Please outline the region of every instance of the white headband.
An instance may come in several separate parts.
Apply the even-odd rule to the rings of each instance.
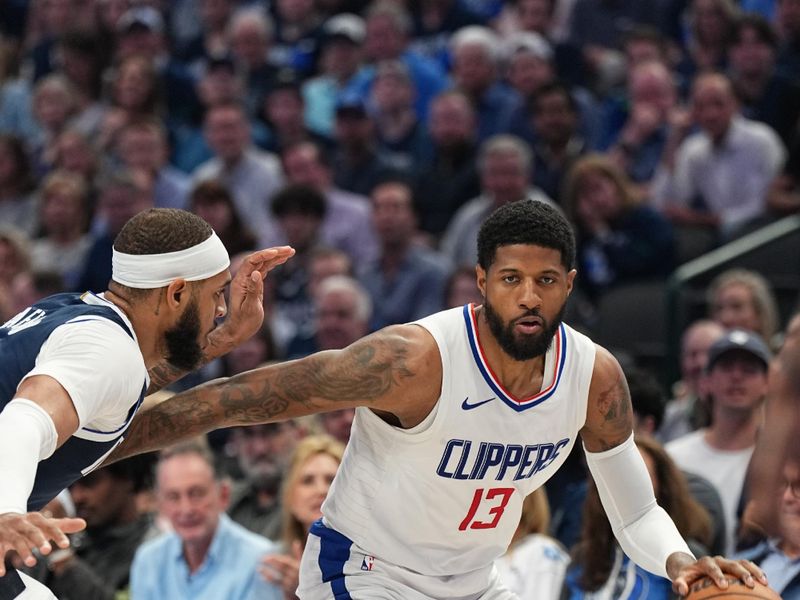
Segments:
[[[158,254],[134,255],[119,252],[114,247],[112,258],[112,277],[113,281],[131,288],[144,289],[153,289],[167,286],[176,279],[181,278],[187,281],[198,281],[217,275],[229,267],[230,261],[227,250],[216,234],[212,233],[210,237],[199,244],[183,250]]]

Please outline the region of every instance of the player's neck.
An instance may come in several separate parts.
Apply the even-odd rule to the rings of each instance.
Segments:
[[[163,357],[160,351],[160,341],[159,334],[161,330],[158,325],[156,312],[148,306],[148,301],[138,303],[134,310],[131,302],[109,290],[105,292],[104,297],[124,312],[133,327],[146,368],[149,369],[162,361]]]
[[[482,309],[477,320],[478,334],[482,351],[493,373],[505,389],[515,397],[522,398],[532,396],[540,391],[544,374],[545,355],[543,354],[532,359],[523,361],[516,360],[504,351],[491,331]]]

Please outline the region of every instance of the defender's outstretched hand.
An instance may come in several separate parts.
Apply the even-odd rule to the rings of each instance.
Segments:
[[[282,246],[261,250],[253,253],[245,258],[230,284],[229,314],[225,321],[217,330],[219,336],[232,346],[238,345],[256,333],[263,323],[264,315],[263,305],[264,289],[264,279],[269,271],[284,263],[295,254],[294,249],[288,246]]]
[[[767,586],[767,580],[763,571],[755,564],[746,560],[732,560],[719,556],[714,557],[706,556],[694,561],[687,554],[681,554],[670,557],[670,562],[674,556],[679,564],[668,565],[668,571],[672,577],[674,591],[681,596],[687,595],[692,583],[707,576],[711,578],[719,588],[726,589],[728,585],[726,574],[731,575],[739,579],[748,587],[754,587],[754,579]],[[673,568],[678,572],[673,576]]]
[[[73,533],[83,530],[86,526],[86,522],[79,518],[55,518],[47,517],[39,512],[30,512],[25,514],[15,513],[8,513],[0,514],[0,577],[5,574],[4,558],[7,552],[15,550],[26,566],[33,566],[37,563],[32,551],[36,549],[43,555],[48,555],[52,550],[51,539],[60,548],[66,548],[70,545],[66,534]]]

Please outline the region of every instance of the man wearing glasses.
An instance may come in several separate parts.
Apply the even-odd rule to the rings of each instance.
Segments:
[[[800,462],[791,459],[783,468],[784,483],[781,487],[780,506],[778,513],[778,536],[763,541],[753,548],[743,553],[740,557],[748,559],[759,565],[767,575],[771,587],[777,591],[784,600],[800,600]]]

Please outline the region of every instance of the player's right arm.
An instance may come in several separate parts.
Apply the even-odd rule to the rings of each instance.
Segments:
[[[49,554],[52,548],[48,540],[53,540],[61,548],[69,547],[69,542],[65,533],[73,533],[86,527],[82,519],[60,519],[48,518],[38,512],[27,512],[27,500],[33,488],[38,462],[48,457],[77,430],[79,422],[78,415],[67,391],[54,379],[46,375],[39,375],[25,379],[18,388],[14,398],[0,414],[0,480],[4,481],[0,489],[0,577],[4,572],[3,558],[8,551],[15,551],[28,567],[37,563],[30,550],[36,548],[43,554]]]
[[[777,517],[780,513],[778,504],[782,493],[782,470],[786,460],[800,461],[800,443],[797,439],[797,429],[800,422],[800,318],[797,314],[789,323],[782,348],[771,362],[769,373],[769,388],[766,406],[765,422],[757,441],[755,450],[749,466],[747,479],[751,500],[747,515],[754,525],[770,534],[778,534]]]
[[[426,330],[416,325],[391,326],[368,336],[341,350],[319,352],[303,359],[259,368],[229,378],[212,381],[140,410],[125,436],[125,440],[106,462],[111,462],[136,454],[153,450],[218,428],[274,422],[312,414],[359,406],[369,407],[392,423],[402,427],[411,427],[419,423],[431,410],[439,395],[441,386],[441,361],[436,343]]]

